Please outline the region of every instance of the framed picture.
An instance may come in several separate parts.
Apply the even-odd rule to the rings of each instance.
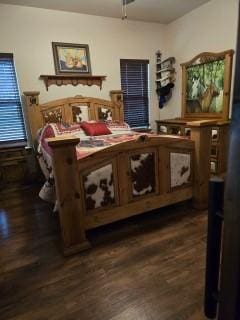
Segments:
[[[84,44],[75,44],[65,43],[53,42],[52,44],[54,60],[56,74],[67,74],[71,75],[79,74],[90,75],[91,73],[90,57],[89,53],[89,49],[88,45]]]
[[[224,120],[228,120],[229,114],[229,107],[231,84],[232,61],[233,49],[219,53],[215,53],[205,52],[198,55],[188,62],[181,65],[182,67],[182,81],[183,79],[182,88],[182,117],[187,118],[191,117],[194,118],[215,118]]]

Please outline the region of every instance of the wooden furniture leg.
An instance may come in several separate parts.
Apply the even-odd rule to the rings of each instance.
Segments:
[[[210,176],[210,158],[211,136],[211,127],[214,121],[210,120],[201,120],[199,121],[192,121],[186,124],[191,128],[191,140],[195,141],[195,157],[194,162],[195,166],[194,171],[194,181],[193,200],[193,204],[196,209],[206,209],[208,206],[208,188]]]
[[[79,179],[78,166],[76,154],[76,145],[81,141],[77,138],[63,138],[54,138],[48,139],[48,143],[52,150],[53,165],[58,203],[58,208],[60,220],[63,243],[64,254],[69,255],[91,247],[89,243],[86,239],[85,233],[83,212]]]

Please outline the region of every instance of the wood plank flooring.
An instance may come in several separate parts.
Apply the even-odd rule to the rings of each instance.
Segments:
[[[58,220],[57,215],[52,213],[49,205],[41,201],[37,196],[38,186],[23,191],[6,194],[0,201],[0,319],[7,320],[132,320],[203,320],[202,305],[204,283],[206,239],[206,212],[196,211],[187,203],[166,208],[93,230],[87,234],[94,248],[86,252],[67,258],[63,257],[61,251]]]

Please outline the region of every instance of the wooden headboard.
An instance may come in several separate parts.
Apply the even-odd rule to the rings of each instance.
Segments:
[[[23,93],[26,100],[26,105],[31,135],[33,142],[36,137],[38,130],[46,124],[51,122],[64,122],[69,123],[93,120],[116,120],[123,121],[124,117],[123,112],[123,95],[121,90],[110,91],[111,101],[98,98],[78,96],[61,99],[48,102],[43,104],[39,104],[39,96],[40,92],[28,91]]]

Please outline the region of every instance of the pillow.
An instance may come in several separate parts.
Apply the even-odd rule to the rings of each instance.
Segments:
[[[107,121],[105,122],[107,126],[112,132],[117,131],[124,131],[131,130],[130,126],[125,122],[124,121],[120,121],[114,120],[116,121]]]
[[[79,123],[72,124],[64,123],[53,123],[51,125],[55,132],[56,136],[58,135],[67,134],[72,134],[76,132],[82,131],[81,126]]]
[[[82,122],[81,127],[85,132],[87,135],[92,136],[107,135],[112,133],[104,122]]]
[[[86,136],[80,125],[81,124],[75,124],[71,125],[64,123],[51,123],[46,125],[44,126],[46,127],[42,128],[40,136],[38,142],[39,143],[38,150],[40,153],[40,150],[45,149],[45,151],[51,154],[51,149],[46,141],[47,138],[50,138],[62,135],[66,135],[67,134],[76,136],[75,135],[81,139],[84,135],[86,138]]]
[[[52,124],[48,124],[46,125],[42,128],[40,129],[38,133],[38,138],[37,136],[38,140],[36,141],[40,142],[46,139],[46,138],[50,138],[55,137],[56,134],[55,133],[54,128],[50,125]]]
[[[56,133],[53,126],[51,124],[47,124],[46,126],[41,129],[41,133],[38,142],[38,153],[41,154],[43,150],[44,149],[47,153],[51,155],[51,149],[46,141],[47,138],[51,138],[56,136]]]

